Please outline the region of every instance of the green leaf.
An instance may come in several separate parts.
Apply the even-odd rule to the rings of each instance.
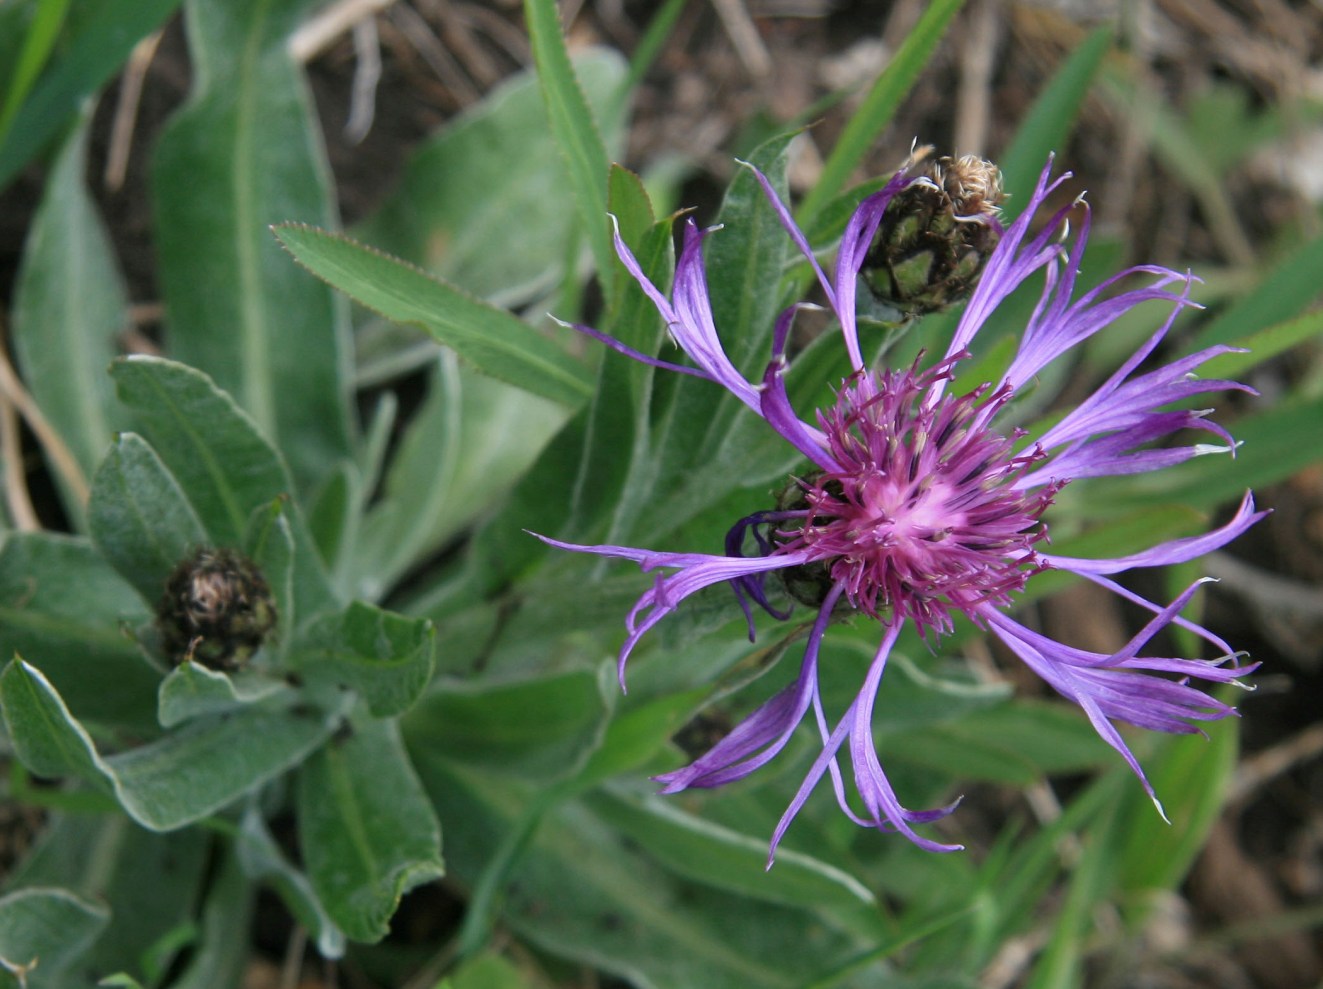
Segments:
[[[297,613],[294,583],[297,554],[293,535],[294,525],[289,514],[291,503],[288,498],[281,497],[253,511],[243,545],[248,556],[261,572],[275,601],[277,624],[275,631],[268,636],[266,646],[275,657],[282,659],[296,634],[301,616]]]
[[[41,0],[30,5],[31,21],[24,36],[18,56],[13,62],[4,99],[0,103],[0,140],[6,135],[10,122],[26,97],[55,44],[69,6],[69,0]]]
[[[624,531],[653,494],[654,471],[650,456],[649,413],[655,369],[621,354],[606,353],[599,367],[598,382],[588,415],[587,438],[564,516],[554,531],[567,536],[595,532],[602,517],[610,515],[610,534]],[[642,268],[657,285],[669,282],[674,264],[671,219],[653,224],[650,204],[637,177],[615,166],[612,171],[612,213],[618,218],[622,238],[631,245]],[[624,286],[611,322],[615,339],[644,353],[655,354],[665,332],[654,304],[620,264],[615,271]]]
[[[376,215],[353,230],[357,238],[432,271],[477,297],[513,308],[552,288],[564,274],[567,241],[577,217],[574,200],[564,195],[564,175],[532,70],[511,77],[447,125],[412,155],[400,184]],[[593,48],[574,57],[574,69],[590,105],[600,115],[617,99],[625,78],[625,64],[614,50]],[[619,143],[619,114],[607,119],[609,143]]]
[[[801,205],[797,218],[802,228],[810,228],[820,209],[843,189],[851,173],[861,161],[890,121],[934,52],[948,25],[963,5],[963,0],[936,0],[930,3],[873,85],[842,133],[826,162],[817,183]]]
[[[187,720],[205,715],[229,712],[278,695],[292,693],[286,680],[269,677],[257,672],[242,671],[232,675],[209,669],[197,663],[185,662],[174,669],[161,683],[159,691],[159,720],[163,727],[170,728]]]
[[[147,745],[102,758],[84,727],[74,719],[60,697],[38,670],[17,659],[0,674],[0,705],[18,758],[36,775],[55,777],[72,775],[111,787],[124,810],[142,826],[163,832],[201,819],[299,763],[331,734],[339,717],[297,710],[275,712],[247,709],[233,715],[199,719]]]
[[[878,745],[879,756],[889,765],[914,765],[956,780],[979,779],[1019,785],[1029,785],[1052,773],[1079,772],[1108,763],[1113,751],[1101,741],[1085,717],[1074,707],[1023,700],[969,712],[956,719],[903,734],[890,732]]]
[[[7,664],[0,676],[0,709],[16,754],[25,767],[36,775],[51,778],[71,776],[94,782],[111,783],[113,775],[103,763],[90,736],[72,716],[55,690],[39,671],[17,658]]]
[[[332,682],[356,691],[365,700],[374,717],[387,717],[401,714],[412,706],[430,681],[435,661],[435,629],[430,621],[397,615],[363,602],[353,602],[342,614],[324,617],[313,629],[292,660],[300,675],[319,682]]]
[[[351,451],[348,308],[329,290],[287,263],[265,229],[275,219],[335,225],[330,179],[309,94],[285,44],[305,4],[258,0],[189,0],[186,21],[194,74],[190,100],[156,141],[153,174],[159,276],[168,319],[168,340],[173,357],[205,372],[226,389],[280,447],[302,489],[310,488]]]
[[[440,984],[436,989],[537,989],[532,975],[524,972],[502,956],[485,953],[474,958],[456,970],[452,976]]]
[[[154,743],[106,758],[105,762],[114,773],[117,794],[124,809],[140,823],[155,830],[169,830],[191,823],[214,812],[299,764],[329,737],[339,718],[296,709],[275,712],[247,709],[232,715],[196,719]]]
[[[84,182],[88,129],[86,119],[67,140],[51,171],[41,203],[26,242],[16,284],[13,317],[13,345],[25,382],[38,406],[67,447],[84,479],[90,476],[108,446],[117,412],[105,367],[118,352],[117,338],[127,324],[127,295],[108,236]],[[81,528],[87,492],[71,490],[57,470],[66,509]]]
[[[1021,120],[1013,140],[999,161],[1003,176],[1003,183],[1012,208],[1019,210],[1026,203],[1050,153],[1066,150],[1071,132],[1102,61],[1112,44],[1113,30],[1112,25],[1104,25],[1091,32],[1079,45],[1036,99],[1029,111]]]
[[[403,432],[385,480],[385,490],[365,519],[353,572],[359,575],[358,593],[373,599],[382,596],[409,568],[431,556],[492,505],[524,473],[566,418],[564,410],[542,399],[479,375],[461,365],[452,352],[444,351],[438,357],[425,402]]]
[[[85,99],[95,93],[119,69],[137,42],[163,24],[179,4],[179,0],[107,0],[97,5],[56,61],[38,81],[13,119],[8,130],[0,136],[0,190],[65,126]]]
[[[801,987],[834,959],[842,959],[865,947],[867,940],[842,934],[823,913],[806,904],[796,908],[758,902],[682,880],[651,860],[579,803],[571,802],[549,813],[530,842],[507,892],[502,922],[543,951],[609,971],[632,983],[664,989],[731,989]],[[539,793],[478,771],[467,772],[423,749],[414,749],[419,771],[447,826],[447,857],[453,878],[471,884],[522,811]]]
[[[212,989],[219,986],[235,986],[241,983],[251,944],[252,917],[255,897],[253,888],[244,875],[236,854],[231,853],[224,856],[203,906],[200,943],[196,946],[182,975],[172,983],[170,989]]]
[[[766,839],[749,836],[681,811],[673,800],[655,797],[643,798],[609,790],[589,800],[588,805],[605,822],[672,871],[694,881],[737,893],[755,900],[794,906],[809,904],[854,908],[874,902],[873,893],[847,874],[810,856],[789,850],[779,851],[774,868],[767,869],[768,847]]]
[[[614,691],[595,670],[581,670],[511,683],[444,682],[411,712],[405,727],[412,745],[424,745],[434,754],[493,772],[546,781],[563,777],[577,769],[600,741]]]
[[[57,813],[50,816],[35,847],[5,880],[10,889],[57,886],[109,909],[109,924],[80,962],[81,971],[98,973],[118,970],[141,970],[149,989],[159,983],[159,971],[173,953],[163,932],[189,926],[204,877],[212,836],[198,828],[162,835],[139,827],[122,814]],[[153,882],[143,882],[143,876],[152,876]]]
[[[443,875],[440,826],[408,760],[394,722],[375,720],[357,723],[349,737],[326,746],[305,765],[300,774],[298,796],[299,843],[312,883],[328,913],[351,940],[374,942],[381,939],[404,891]]]
[[[573,408],[590,394],[590,371],[548,337],[504,310],[486,304],[411,265],[340,235],[293,223],[273,228],[278,238],[302,265],[364,306],[393,321],[417,325],[454,350],[486,374]]]
[[[1234,340],[1232,346],[1247,349],[1248,353],[1226,353],[1213,358],[1201,367],[1199,373],[1203,378],[1219,378],[1235,380],[1244,376],[1247,372],[1273,358],[1323,333],[1323,311],[1313,311],[1297,318],[1274,324],[1258,331],[1248,333]]]
[[[246,875],[255,880],[264,881],[272,887],[298,922],[312,935],[323,958],[338,959],[345,953],[345,936],[329,915],[314,890],[306,874],[293,866],[280,849],[255,806],[250,806],[243,815],[235,842],[235,851]]]
[[[612,270],[615,257],[608,234],[606,211],[606,186],[609,161],[604,143],[578,81],[566,49],[558,12],[554,0],[524,0],[525,18],[551,133],[561,153],[569,185],[578,209],[580,223],[587,234],[598,272],[603,275]]]
[[[205,529],[173,476],[142,437],[132,433],[120,433],[93,478],[88,524],[93,539],[104,557],[153,607],[160,599],[166,581],[178,564],[195,548],[207,543]]]
[[[65,970],[75,963],[106,926],[110,916],[105,908],[83,900],[64,890],[36,888],[17,891],[0,898],[0,988],[46,989],[67,985],[62,979]]]
[[[9,535],[0,551],[0,657],[22,654],[56,685],[78,718],[104,726],[117,726],[139,734],[155,734],[155,696],[160,674],[148,662],[130,630],[150,620],[138,594],[113,571],[87,541],[46,533],[16,533]]]
[[[1161,738],[1156,753],[1143,757],[1144,768],[1171,822],[1162,822],[1146,793],[1136,785],[1128,791],[1123,805],[1120,831],[1124,838],[1118,869],[1118,883],[1129,894],[1176,889],[1193,864],[1223,808],[1226,792],[1236,765],[1238,750],[1238,727],[1234,718],[1206,726],[1207,739],[1178,736]],[[1223,690],[1221,699],[1227,700],[1231,690]]]
[[[1197,333],[1187,348],[1189,352],[1216,344],[1242,341],[1250,334],[1272,327],[1298,315],[1317,300],[1319,295],[1318,271],[1323,267],[1323,235],[1301,245],[1281,259],[1255,283],[1255,288],[1242,299],[1225,310]]]
[[[135,413],[141,431],[180,486],[213,543],[220,546],[242,547],[254,511],[292,493],[292,484],[282,462],[250,418],[237,407],[231,398],[197,370],[158,358],[137,356],[116,361],[111,370],[121,401]],[[308,618],[334,603],[328,578],[296,507],[292,503],[287,506],[295,548],[294,591],[299,614]]]

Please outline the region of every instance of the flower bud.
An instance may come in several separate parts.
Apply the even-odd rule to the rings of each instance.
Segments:
[[[809,607],[821,607],[834,585],[830,560],[820,560],[798,566],[785,568],[777,571],[787,594],[796,601]],[[813,471],[803,479],[794,478],[776,495],[777,511],[803,511],[809,508],[806,492],[822,475],[822,471]],[[790,520],[779,523],[778,530],[787,533],[801,531],[805,522],[798,520]]]
[[[1003,196],[1001,172],[994,164],[969,154],[958,159],[943,157],[929,164],[924,175],[896,194],[888,205],[859,273],[877,300],[912,316],[938,311],[970,296],[987,260],[1001,238],[1002,228],[997,219]]]
[[[234,550],[201,547],[180,562],[167,581],[156,615],[166,653],[174,663],[193,661],[212,669],[232,670],[242,666],[261,645],[277,623],[277,612],[267,582],[256,564]]]

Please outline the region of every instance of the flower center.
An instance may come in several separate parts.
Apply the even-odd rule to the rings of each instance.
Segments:
[[[1010,388],[944,397],[928,408],[923,400],[931,384],[949,374],[949,364],[920,374],[914,370],[857,375],[842,387],[835,407],[819,416],[839,471],[819,471],[799,481],[783,500],[782,510],[804,514],[772,532],[775,553],[811,551],[814,561],[787,576],[787,587],[797,599],[796,582],[808,577],[815,583],[817,601],[825,599],[826,587],[841,585],[851,606],[875,618],[885,613],[914,620],[921,631],[950,632],[952,610],[972,615],[983,604],[1003,605],[1041,565],[1033,546],[1047,534],[1040,517],[1060,487],[1053,483],[1031,491],[1016,490],[1013,483],[1044,454],[1036,449],[1016,456],[1012,440],[988,429],[986,423],[1010,398]]]

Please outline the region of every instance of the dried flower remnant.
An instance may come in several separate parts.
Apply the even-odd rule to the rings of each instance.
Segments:
[[[1205,412],[1181,407],[1192,396],[1246,386],[1194,377],[1196,368],[1229,348],[1217,346],[1139,373],[1188,300],[1191,277],[1157,266],[1132,267],[1072,300],[1090,221],[1086,204],[1071,204],[1051,215],[1039,233],[1030,233],[1036,214],[1069,173],[1052,181],[1049,160],[1022,215],[1005,230],[988,211],[981,220],[999,236],[944,355],[929,366],[875,371],[863,362],[856,318],[856,283],[894,203],[917,201],[907,193],[934,180],[903,171],[861,203],[845,228],[833,280],[827,277],[766,177],[755,172],[783,225],[813,267],[837,319],[853,372],[838,388],[834,404],[806,422],[791,406],[784,383],[787,337],[798,305],[783,311],[775,326],[771,359],[759,383],[744,379],[722,349],[712,318],[702,257],[703,231],[689,223],[670,300],[650,282],[618,234],[615,248],[696,367],[652,359],[585,325],[577,328],[640,361],[713,380],[754,410],[810,462],[770,509],[742,519],[729,531],[723,556],[547,541],[565,549],[636,561],[644,571],[667,568],[629,611],[618,665],[623,686],[626,661],[641,637],[696,590],[724,581],[731,583],[752,627],[751,603],[785,619],[766,591],[768,574],[779,573],[792,598],[817,609],[798,677],[692,764],[659,777],[666,793],[728,783],[750,774],[779,754],[811,707],[823,747],[771,837],[771,854],[814,787],[829,773],[841,810],[858,824],[901,833],[921,847],[939,852],[959,848],[920,835],[914,827],[950,814],[955,805],[914,812],[901,804],[880,764],[873,742],[871,714],[889,654],[906,623],[931,642],[951,630],[956,614],[991,632],[1060,694],[1081,706],[1099,734],[1126,760],[1156,803],[1151,784],[1113,722],[1173,733],[1196,733],[1198,722],[1231,716],[1234,709],[1196,688],[1191,681],[1234,682],[1251,671],[1218,636],[1179,614],[1203,581],[1196,581],[1167,606],[1148,601],[1112,580],[1120,571],[1188,562],[1229,542],[1263,516],[1248,493],[1230,522],[1205,535],[1167,541],[1130,556],[1091,559],[1047,553],[1045,516],[1062,486],[1091,477],[1152,472],[1204,454],[1231,452],[1235,443]],[[1005,609],[1037,573],[1050,568],[1070,571],[1120,594],[1153,614],[1147,625],[1116,654],[1097,654],[1053,640],[1012,619]],[[1044,368],[1143,302],[1170,304],[1172,314],[1096,391],[1040,435],[1029,438],[1014,420],[1011,401]],[[835,612],[845,607],[877,619],[884,634],[857,695],[833,726],[824,710],[816,674],[821,642]],[[1045,287],[1001,380],[952,394],[956,370],[989,318],[1012,291],[1041,270]],[[1209,661],[1140,654],[1158,632],[1175,623],[1210,643],[1221,658]],[[1154,446],[1184,430],[1208,431],[1221,443]],[[862,812],[849,799],[839,761],[847,754]],[[1067,241],[1068,215],[1082,212],[1078,235]],[[1123,288],[1136,275],[1148,284]]]
[[[265,578],[255,563],[232,549],[200,547],[179,563],[168,579],[156,614],[165,653],[176,663],[193,661],[214,670],[234,670],[245,664],[276,626],[277,612]]]

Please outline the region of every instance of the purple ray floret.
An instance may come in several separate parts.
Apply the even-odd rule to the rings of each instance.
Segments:
[[[901,833],[921,847],[939,852],[961,848],[929,839],[914,829],[950,814],[956,804],[915,812],[899,802],[872,744],[872,709],[892,647],[907,623],[929,642],[951,631],[957,614],[988,630],[1062,696],[1080,706],[1096,729],[1156,795],[1115,723],[1172,733],[1198,732],[1197,725],[1235,712],[1197,687],[1195,682],[1234,683],[1253,670],[1218,637],[1180,614],[1201,581],[1164,606],[1145,599],[1111,579],[1120,571],[1188,562],[1228,543],[1264,516],[1248,493],[1230,521],[1210,533],[1166,542],[1123,557],[1086,560],[1047,552],[1045,515],[1063,486],[1083,478],[1154,471],[1203,454],[1233,452],[1235,443],[1202,409],[1186,408],[1192,397],[1246,386],[1194,376],[1200,366],[1229,348],[1213,347],[1149,370],[1147,364],[1188,300],[1193,277],[1155,266],[1137,266],[1076,297],[1077,274],[1089,231],[1088,205],[1078,200],[1034,227],[1045,201],[1070,174],[1053,179],[1049,160],[1022,215],[1001,233],[943,357],[930,366],[873,370],[863,360],[855,310],[858,275],[890,201],[919,178],[902,171],[860,204],[848,223],[829,278],[769,181],[753,169],[780,222],[816,272],[854,371],[837,389],[834,404],[805,417],[793,408],[784,385],[787,340],[797,304],[781,314],[773,333],[773,349],[761,380],[752,383],[729,360],[713,320],[702,250],[704,232],[688,221],[670,298],[651,282],[617,232],[616,253],[661,314],[672,338],[693,364],[675,364],[635,351],[590,326],[576,328],[637,361],[704,378],[725,387],[810,462],[780,506],[736,522],[721,554],[675,553],[610,545],[580,545],[539,537],[562,549],[626,559],[659,574],[626,617],[628,635],[618,657],[622,688],[628,659],[641,637],[696,590],[725,581],[733,587],[753,630],[750,603],[786,619],[765,590],[767,575],[779,571],[796,599],[817,607],[798,676],[692,764],[659,777],[664,793],[725,784],[745,777],[776,757],[811,710],[822,749],[772,835],[771,855],[812,790],[829,775],[841,810],[858,824]],[[1106,656],[1061,643],[1013,620],[1006,611],[1035,574],[1049,568],[1073,572],[1152,612],[1150,622],[1120,651]],[[1012,401],[1042,370],[1143,302],[1169,304],[1172,314],[1102,385],[1040,435],[1026,437],[1013,421]],[[833,618],[847,608],[879,621],[883,637],[855,700],[833,724],[824,708],[817,681],[820,646]],[[978,333],[1010,293],[1041,271],[1043,290],[1003,378],[958,395],[952,388],[957,368],[975,350]],[[1210,644],[1221,658],[1206,660],[1147,655],[1143,650],[1170,624],[1186,628]],[[1187,429],[1212,433],[1216,443],[1171,442]],[[1082,214],[1077,235],[1068,238],[1068,216]],[[840,766],[848,758],[853,797]],[[991,214],[970,221],[997,225]],[[811,598],[802,584],[819,582]]]

